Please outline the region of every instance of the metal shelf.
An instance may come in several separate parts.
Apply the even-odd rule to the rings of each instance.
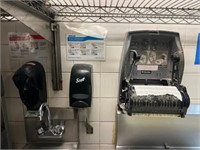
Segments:
[[[0,9],[0,21],[7,21],[5,22],[12,21],[17,21],[17,19],[2,9]]]
[[[56,13],[55,19],[56,21],[79,22],[95,22],[118,23],[152,23],[185,24],[200,24],[200,0],[103,0],[105,1],[99,0],[58,0],[60,1],[54,0],[50,0],[45,3],[46,7],[50,8]]]
[[[30,7],[55,21],[60,22],[86,22],[93,23],[91,22],[104,23],[140,23],[177,24],[193,24],[200,25],[200,0],[30,0],[18,0],[29,7]]]

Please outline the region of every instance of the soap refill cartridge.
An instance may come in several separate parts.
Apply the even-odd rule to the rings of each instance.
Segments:
[[[38,110],[41,104],[47,102],[47,98],[46,79],[45,72],[43,66],[38,62],[34,61],[30,61],[21,66],[15,73],[13,77],[14,84],[15,84],[19,91],[20,97],[22,101],[27,108],[27,110],[32,111]]]

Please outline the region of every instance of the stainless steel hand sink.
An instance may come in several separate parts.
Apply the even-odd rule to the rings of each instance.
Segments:
[[[27,143],[24,147],[23,149],[59,149],[72,150],[76,150],[78,145],[78,143],[74,142],[67,142],[63,143]]]

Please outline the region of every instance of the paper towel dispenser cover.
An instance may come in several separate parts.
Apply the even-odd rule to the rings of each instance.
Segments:
[[[15,84],[19,91],[20,97],[22,101],[26,106],[28,110],[38,110],[41,104],[47,101],[47,97],[46,82],[45,72],[43,67],[39,62],[33,61],[31,61],[26,63],[16,71],[13,77],[13,80]]]
[[[72,68],[71,72],[70,83],[70,105],[71,107],[82,108],[89,107],[91,106],[92,90],[92,65],[84,64],[75,64]]]

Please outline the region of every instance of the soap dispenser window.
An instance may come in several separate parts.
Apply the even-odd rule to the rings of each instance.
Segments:
[[[45,72],[43,67],[39,62],[33,61],[31,61],[26,63],[18,69],[15,73],[13,77],[13,80],[20,93],[20,97],[22,101],[29,111],[31,111],[38,110],[41,104],[45,102],[47,102],[47,96],[46,81]]]

